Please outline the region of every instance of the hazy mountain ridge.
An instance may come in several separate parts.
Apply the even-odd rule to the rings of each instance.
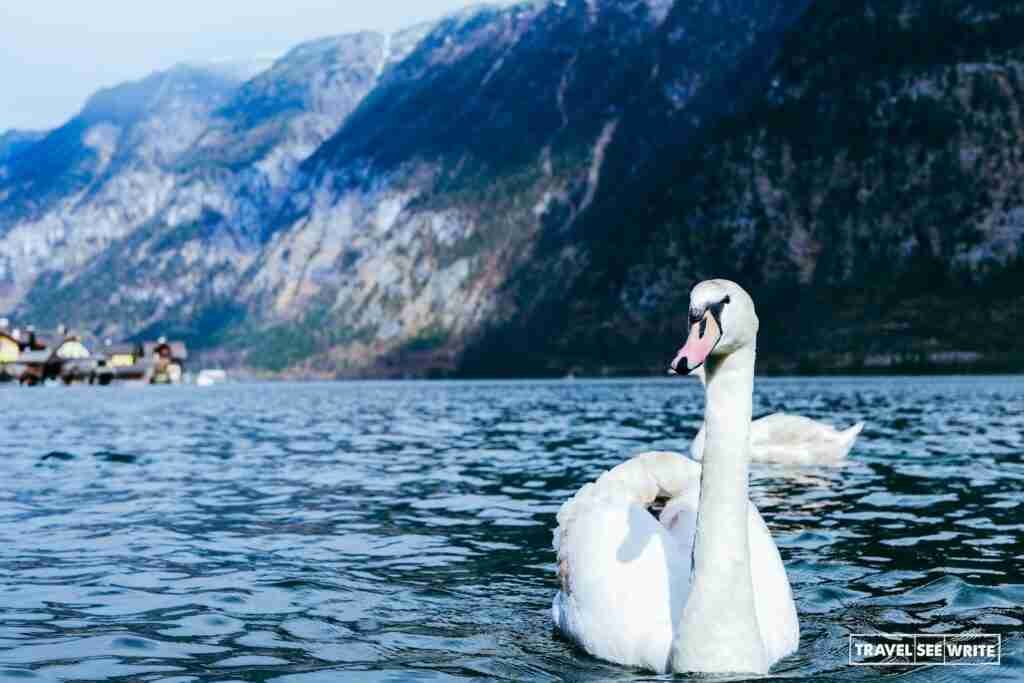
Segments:
[[[555,0],[467,10],[393,36],[364,33],[313,41],[296,48],[250,80],[221,85],[224,71],[161,83],[177,106],[87,106],[82,115],[33,145],[0,142],[0,308],[109,334],[170,333],[223,351],[228,362],[305,374],[519,373],[654,369],[675,342],[690,283],[724,273],[758,291],[767,364],[791,367],[869,366],[893,351],[922,359],[954,351],[1005,355],[1017,347],[1008,330],[1023,316],[1017,271],[1024,217],[1020,177],[1021,3],[867,0],[841,4],[808,0],[731,0],[669,1]],[[963,309],[979,335],[934,322]],[[972,306],[967,292],[992,292],[1000,306]],[[32,152],[56,147],[72,151],[28,165]]]
[[[225,101],[237,83],[195,67],[181,66],[97,93],[86,104],[81,113],[14,157],[6,166],[0,186],[0,308],[12,308],[20,304],[41,273],[58,273],[67,282],[107,245],[152,218],[175,189],[174,164],[201,133],[211,112]]]
[[[338,125],[373,85],[389,61],[409,49],[404,31],[393,38],[367,33],[323,39],[299,46],[249,81],[232,83],[224,92],[193,89],[202,110],[201,120],[185,122],[173,117],[148,117],[147,122],[176,128],[176,154],[157,165],[163,177],[141,178],[142,192],[124,193],[124,184],[138,174],[122,165],[94,183],[105,190],[123,193],[121,204],[144,203],[112,229],[106,224],[95,228],[95,216],[81,216],[82,208],[95,211],[98,207],[74,194],[63,201],[78,207],[78,215],[64,216],[52,210],[46,218],[72,224],[66,243],[80,259],[71,267],[60,263],[48,273],[42,265],[30,291],[24,295],[18,312],[42,311],[44,317],[69,321],[107,335],[134,334],[147,327],[187,320],[210,299],[227,295],[272,228],[266,224],[280,206],[299,165]],[[104,143],[111,158],[121,132],[95,113],[104,110],[93,101],[66,128],[87,130],[80,137],[90,163],[89,144]],[[224,69],[217,64],[208,68],[192,65],[171,70],[175,73],[198,72],[209,78],[223,78]],[[38,240],[38,225],[17,226]],[[39,249],[47,264],[54,264],[53,239],[48,254]],[[127,97],[122,109],[130,109],[135,97]],[[99,242],[98,248],[82,247],[85,241]]]
[[[13,130],[10,130],[0,134],[0,173],[4,173],[5,167],[17,156],[22,152],[32,146],[44,137],[45,132]]]

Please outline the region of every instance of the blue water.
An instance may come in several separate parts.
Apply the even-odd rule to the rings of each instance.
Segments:
[[[650,679],[645,674],[593,660],[553,634],[547,610],[556,587],[550,543],[555,511],[574,490],[634,452],[652,448],[686,449],[700,422],[700,388],[693,380],[631,382],[278,384],[227,385],[210,388],[0,388],[0,680],[238,681],[439,680],[456,678],[581,681]],[[845,424],[862,419],[869,423],[845,468],[754,467],[751,491],[778,543],[793,585],[802,623],[801,649],[772,670],[780,677],[809,680],[874,680],[882,674],[912,681],[1013,680],[1024,678],[1024,506],[1024,378],[758,380],[755,414],[783,409]],[[847,634],[881,632],[961,633],[994,632],[1004,637],[1001,667],[878,670],[847,666]]]

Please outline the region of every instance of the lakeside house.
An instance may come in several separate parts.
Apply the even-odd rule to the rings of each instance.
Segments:
[[[23,334],[20,329],[12,329],[8,320],[0,318],[0,381],[15,381],[24,386],[34,386],[50,382],[59,382],[66,385],[81,383],[106,385],[126,381],[138,383],[175,384],[182,382],[188,353],[185,342],[167,340],[162,337],[155,342],[135,343],[114,343],[108,339],[100,346],[92,346],[84,336],[71,332],[62,326],[50,338],[60,341],[50,344],[29,325]]]
[[[145,343],[143,347],[145,358],[154,360],[154,370],[151,379],[151,383],[158,384],[176,384],[181,382],[188,354],[185,344],[179,341],[169,341],[162,336],[158,341]]]
[[[104,349],[103,350],[106,357],[106,366],[113,368],[121,368],[133,366],[142,358],[143,354],[139,345],[126,343],[118,344],[113,344],[110,340],[106,340]]]
[[[108,338],[104,343],[102,351],[97,355],[94,382],[105,386],[117,381],[129,381],[139,383],[148,383],[152,367],[152,363],[146,363],[142,350],[141,345],[134,343],[114,343]]]
[[[19,337],[16,333],[0,328],[0,365],[4,365],[16,362],[20,355],[22,347]]]
[[[14,364],[18,362],[24,346],[21,340],[20,330],[10,330],[6,318],[0,321],[0,381],[10,381],[13,377],[11,370]]]
[[[31,331],[30,338],[14,365],[16,376],[20,384],[33,386],[49,381],[60,381],[68,385],[76,383],[92,382],[95,361],[83,338],[60,327],[55,337],[61,340],[52,346],[45,343]]]

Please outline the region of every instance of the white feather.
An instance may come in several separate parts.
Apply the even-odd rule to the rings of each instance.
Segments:
[[[700,465],[678,453],[655,452],[638,455],[601,476],[596,483],[587,484],[560,509],[555,543],[562,586],[552,605],[553,620],[561,632],[586,651],[605,660],[661,672],[667,671],[676,626],[689,592],[692,554],[700,489]],[[796,650],[799,638],[798,619],[785,570],[771,534],[752,502],[749,506],[749,541],[757,616],[764,645],[772,662]],[[658,520],[654,518],[647,508],[659,496],[670,497]]]
[[[776,413],[752,421],[750,433],[750,443],[751,461],[756,462],[797,465],[840,464],[848,455],[864,426],[863,421],[841,431],[826,423],[802,416]],[[690,456],[697,461],[702,460],[706,437],[706,430],[703,424],[691,445]]]

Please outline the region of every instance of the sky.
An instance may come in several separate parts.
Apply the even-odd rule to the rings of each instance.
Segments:
[[[53,128],[73,116],[95,90],[135,79],[177,63],[239,58],[274,58],[304,40],[366,29],[389,31],[419,23],[471,4],[473,0],[235,0],[2,0],[0,7],[0,133],[11,128],[38,130]]]

